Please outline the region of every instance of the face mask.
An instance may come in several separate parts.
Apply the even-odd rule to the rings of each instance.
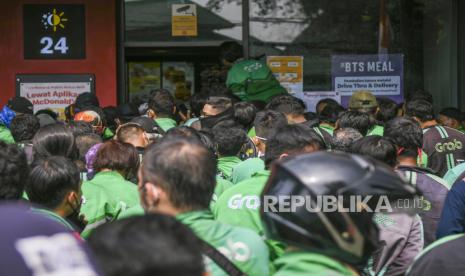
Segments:
[[[71,205],[72,213],[65,218],[74,225],[76,229],[79,233],[83,231],[87,223],[81,215],[80,217],[80,211],[82,203],[82,199],[80,200],[75,198],[75,204]]]

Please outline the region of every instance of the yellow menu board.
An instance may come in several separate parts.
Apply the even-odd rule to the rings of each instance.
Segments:
[[[294,94],[303,92],[303,56],[267,56],[267,64],[276,77],[280,82],[283,87],[287,89],[289,93]]]
[[[195,4],[172,4],[172,36],[198,36],[197,25],[197,13]]]

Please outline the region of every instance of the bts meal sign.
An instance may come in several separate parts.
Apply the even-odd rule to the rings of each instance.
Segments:
[[[346,106],[351,95],[355,92],[361,90],[369,90],[376,96],[388,97],[399,103],[403,101],[403,54],[390,54],[388,55],[336,55],[332,56],[332,80],[333,90],[341,94],[342,103]]]
[[[76,97],[85,92],[93,92],[93,76],[83,75],[59,75],[53,79],[53,75],[17,75],[17,94],[28,99],[33,104],[34,112],[44,109],[50,109],[59,114],[60,118],[65,118],[64,113],[65,108],[75,102]]]

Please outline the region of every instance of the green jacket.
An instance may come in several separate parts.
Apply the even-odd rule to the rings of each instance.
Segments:
[[[213,210],[217,200],[222,193],[233,186],[233,185],[231,182],[224,179],[220,176],[217,176],[216,179],[216,184],[212,198],[210,204],[210,210]]]
[[[255,127],[252,127],[248,132],[247,134],[249,138],[252,138],[256,136],[256,132]]]
[[[271,172],[263,170],[256,173],[249,179],[242,181],[226,191],[218,198],[213,211],[215,218],[220,222],[236,226],[247,228],[252,230],[263,237],[265,236],[260,215],[260,196]],[[281,255],[284,251],[285,246],[281,243],[271,240],[266,240],[270,250],[270,256],[272,260]]]
[[[180,222],[187,226],[200,238],[215,248],[227,257],[243,272],[248,275],[253,276],[269,275],[269,261],[268,250],[265,244],[259,236],[250,230],[221,223],[215,220],[212,213],[207,210],[202,211],[196,211],[179,214],[176,217]],[[207,268],[212,276],[225,275],[227,274],[211,260],[207,258]]]
[[[227,157],[222,157],[218,159],[218,163],[217,167],[220,174],[225,180],[231,181],[232,179],[232,171],[235,166],[242,162],[243,161],[239,158],[235,156],[229,156]]]
[[[57,214],[49,210],[41,208],[31,208],[31,212],[48,218],[55,221],[69,229],[73,231],[77,231],[76,230],[72,225],[70,222],[69,222],[64,218],[63,218]]]
[[[243,60],[235,63],[229,71],[227,76],[226,85],[232,92],[234,94],[244,101],[249,101],[258,100],[267,102],[273,96],[287,93],[286,89],[282,87],[269,68],[264,62],[255,60]]]
[[[134,206],[127,209],[121,212],[117,219],[119,220],[132,217],[139,216],[143,216],[145,213],[144,209],[139,205],[134,205]]]
[[[7,144],[14,144],[15,142],[10,130],[4,125],[0,125],[0,141],[2,141],[6,143]]]
[[[372,129],[369,130],[367,136],[377,135],[379,136],[383,136],[384,134],[384,127],[379,125],[375,125]]]
[[[102,136],[103,139],[106,140],[112,139],[114,136],[114,135],[113,131],[109,128],[105,128],[103,133]]]
[[[327,124],[320,124],[319,127],[324,130],[329,134],[332,136],[333,136],[335,128]]]
[[[305,276],[309,275],[322,276],[336,276],[340,275],[349,276],[354,276],[358,274],[353,270],[352,270],[347,266],[329,257],[319,254],[307,252],[287,252],[274,262],[277,272],[273,275],[278,276]]]
[[[158,118],[154,120],[162,130],[166,132],[167,131],[172,128],[178,127],[176,121],[170,118]]]
[[[96,174],[92,180],[84,182],[82,186],[83,198],[83,202],[81,208],[81,213],[85,215],[88,223],[81,235],[86,239],[92,230],[100,225],[110,221],[116,220],[123,211],[132,207],[140,204],[137,186],[131,182],[125,180],[122,175],[115,171],[110,171],[108,172],[100,172]]]
[[[238,164],[233,168],[232,173],[232,184],[236,184],[247,179],[251,178],[253,174],[254,174],[265,169],[265,165],[264,161],[260,158],[250,158]]]

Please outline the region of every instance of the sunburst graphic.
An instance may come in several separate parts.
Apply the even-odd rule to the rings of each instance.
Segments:
[[[53,9],[53,12],[49,12],[45,14],[43,14],[42,19],[42,23],[44,24],[44,28],[47,29],[50,27],[54,29],[53,30],[55,33],[57,31],[57,27],[61,27],[63,30],[65,27],[64,23],[68,21],[68,19],[64,17],[64,12],[59,13],[58,14],[56,9]]]

